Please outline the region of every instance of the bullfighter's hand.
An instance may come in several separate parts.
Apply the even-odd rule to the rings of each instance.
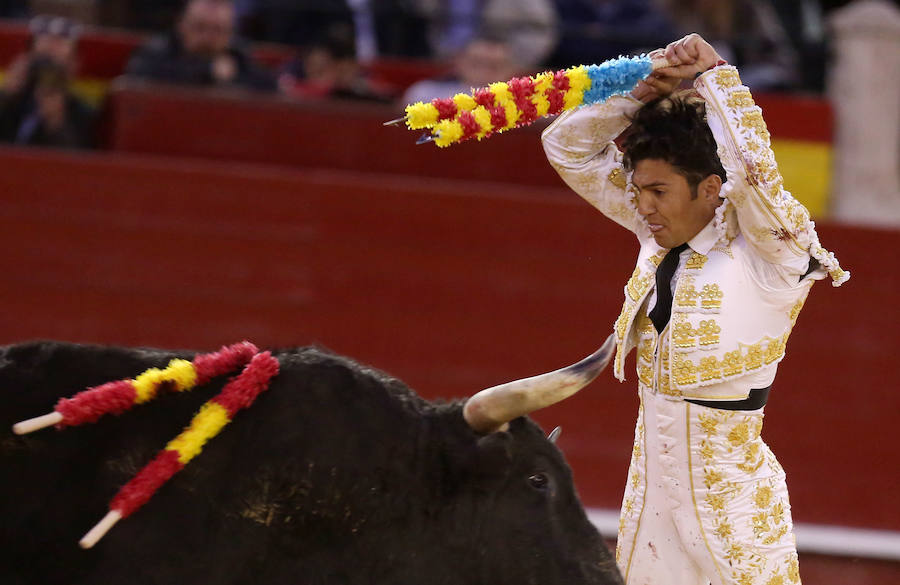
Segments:
[[[657,74],[674,77],[681,79],[692,79],[715,65],[722,59],[714,48],[698,34],[692,33],[668,45],[664,51],[665,57],[671,66],[655,70]]]
[[[667,96],[678,87],[682,80],[681,78],[665,74],[661,69],[653,72],[646,78],[638,83],[631,94],[634,98],[646,103],[658,97]],[[658,49],[648,54],[652,58],[664,55],[664,49]]]

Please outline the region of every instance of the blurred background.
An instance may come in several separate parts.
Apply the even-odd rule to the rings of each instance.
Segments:
[[[497,383],[554,369],[593,352],[611,330],[637,250],[631,237],[567,190],[544,159],[538,135],[544,123],[445,149],[415,144],[418,135],[381,123],[402,115],[404,106],[526,74],[649,51],[690,32],[699,32],[738,68],[764,112],[786,187],[812,211],[822,241],[854,275],[840,290],[818,283],[799,320],[770,400],[765,435],[788,473],[803,576],[808,583],[878,585],[900,582],[900,464],[893,427],[899,408],[897,373],[900,279],[893,263],[900,241],[900,11],[896,1],[729,0],[0,0],[0,344],[47,337],[78,342],[209,350],[244,338],[262,346],[320,345],[390,372],[430,399],[461,397]],[[576,396],[535,416],[544,427],[564,426],[560,445],[572,465],[581,497],[605,535],[612,536],[630,454],[637,400],[632,379],[621,385],[606,375]]]

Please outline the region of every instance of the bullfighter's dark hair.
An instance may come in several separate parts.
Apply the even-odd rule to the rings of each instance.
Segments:
[[[699,183],[708,176],[716,174],[726,181],[726,173],[717,153],[717,145],[706,120],[706,109],[704,100],[692,92],[683,92],[655,99],[646,104],[635,114],[623,144],[625,169],[632,171],[639,161],[647,159],[660,159],[672,165],[678,173],[685,177],[694,197]]]

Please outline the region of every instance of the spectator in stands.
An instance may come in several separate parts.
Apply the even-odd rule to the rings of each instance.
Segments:
[[[346,0],[238,0],[240,6],[242,30],[246,30],[254,38],[267,41],[293,45],[299,47],[305,47],[323,31],[328,30],[332,25],[339,24],[353,25],[353,13]]]
[[[27,0],[0,0],[0,17],[5,18],[20,18],[26,16],[28,13],[28,4]]]
[[[364,74],[356,57],[355,37],[352,26],[345,23],[335,23],[324,31],[301,53],[301,57],[288,64],[279,79],[279,86],[286,95],[305,98],[339,98],[389,103],[393,101],[393,97],[388,88],[376,84]]]
[[[561,22],[562,35],[556,50],[551,57],[551,64],[555,69],[576,65],[597,63],[623,55],[649,51],[659,46],[665,46],[669,40],[678,36],[666,13],[657,7],[657,0],[554,0]]]
[[[0,94],[0,140],[23,145],[48,146],[72,148],[87,148],[93,145],[93,125],[95,117],[92,109],[70,93],[68,71],[58,63],[48,58],[42,57],[31,60],[24,85],[18,92]]]
[[[202,86],[238,86],[259,90],[270,91],[276,89],[275,76],[254,62],[247,47],[235,36],[235,7],[232,0],[188,0],[173,31],[163,36],[154,38],[135,52],[126,68],[126,74],[165,82]]]
[[[797,86],[801,79],[798,67],[799,58],[770,0],[666,0],[667,9],[681,31],[674,36],[696,32],[711,43],[723,58],[739,68],[743,83],[752,89],[760,90],[789,89]]]
[[[0,90],[8,94],[17,93],[24,88],[32,62],[37,59],[47,59],[56,63],[66,70],[72,78],[77,67],[77,46],[81,27],[71,19],[56,16],[38,15],[29,22],[30,35],[27,50],[13,59],[0,86]]]
[[[437,58],[450,58],[463,50],[471,40],[485,30],[492,30],[506,38],[519,63],[525,68],[534,69],[544,64],[558,42],[558,16],[553,0],[415,0],[420,10],[430,21],[429,32],[433,53]]]
[[[351,26],[355,29],[357,61],[367,62],[379,56],[428,57],[430,52],[426,37],[426,21],[415,5],[417,0],[236,0],[242,32],[255,39],[285,43],[304,49],[323,31],[336,24]]]
[[[404,105],[419,101],[428,102],[435,98],[451,97],[457,93],[468,93],[474,88],[484,87],[494,82],[507,80],[517,73],[518,66],[513,57],[511,46],[500,37],[485,34],[473,38],[453,60],[453,73],[446,77],[419,81],[408,88],[401,100]]]
[[[71,80],[76,67],[79,26],[71,20],[59,17],[38,16],[31,21],[28,50],[14,60],[0,89],[0,141],[29,145],[81,148],[92,146],[95,111],[71,92]]]

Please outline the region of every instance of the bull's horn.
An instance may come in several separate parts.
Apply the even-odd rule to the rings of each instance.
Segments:
[[[477,432],[486,433],[498,430],[511,420],[561,401],[569,397],[595,379],[606,366],[612,357],[615,346],[615,335],[610,335],[601,348],[591,355],[575,364],[552,372],[499,385],[480,391],[469,399],[464,406],[463,415],[468,424]]]

